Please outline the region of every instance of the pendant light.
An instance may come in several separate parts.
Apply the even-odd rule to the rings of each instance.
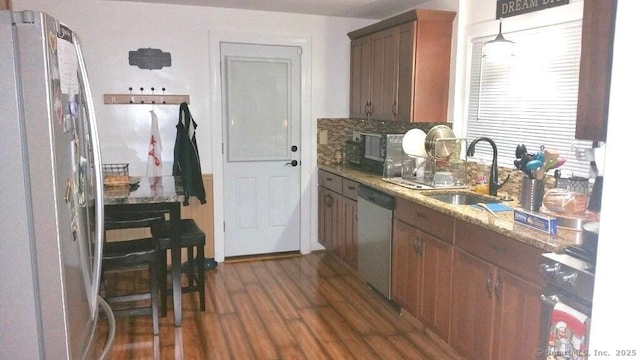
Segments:
[[[501,58],[502,59],[507,58],[514,55],[515,42],[505,39],[502,33],[502,17],[499,20],[499,32],[495,39],[488,41],[483,44],[483,57]]]

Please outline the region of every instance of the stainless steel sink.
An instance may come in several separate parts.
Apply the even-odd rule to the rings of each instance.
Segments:
[[[500,203],[501,201],[493,197],[476,194],[468,193],[455,193],[437,194],[433,194],[425,193],[424,195],[432,199],[455,205],[475,205],[479,203],[483,203],[487,204],[494,203]]]

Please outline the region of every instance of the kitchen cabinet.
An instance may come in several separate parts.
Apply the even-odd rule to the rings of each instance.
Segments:
[[[320,169],[319,173],[318,202],[319,225],[318,232],[319,241],[324,247],[354,269],[357,269],[357,187],[358,183],[335,174]]]
[[[350,118],[368,118],[376,120],[414,122],[443,122],[447,120],[452,29],[452,23],[455,16],[454,12],[426,10],[417,9],[349,33],[351,41]]]
[[[612,61],[616,8],[617,0],[584,0],[583,11],[582,36],[578,99],[576,123],[575,138],[585,140],[606,141],[606,135],[608,119],[608,111]]]
[[[338,208],[339,194],[336,193],[324,187],[319,187],[318,191],[319,203],[319,242],[329,251],[334,251],[337,249],[338,237],[338,221],[339,217]]]
[[[353,40],[351,46],[351,89],[350,116],[357,118],[369,118],[377,120],[393,121],[395,116],[397,80],[396,82],[398,35],[396,27]]]
[[[338,238],[338,256],[353,269],[357,269],[357,230],[358,226],[357,221],[357,187],[357,183],[343,178],[343,193],[341,210],[341,214],[339,222],[343,227],[341,234]]]
[[[351,60],[350,69],[351,73],[350,86],[350,116],[354,118],[368,118],[370,109],[370,97],[372,67],[371,58],[371,37],[367,36],[362,38],[354,39],[351,43]]]
[[[451,291],[452,260],[453,252],[452,239],[454,219],[450,216],[402,199],[397,199],[394,223],[392,261],[392,300],[414,316],[443,339],[447,341],[449,337],[449,326]]]
[[[542,280],[537,271],[540,260],[541,251],[531,246],[513,240],[473,224],[460,221],[455,226],[456,240],[453,262],[450,345],[463,356],[476,359],[535,359],[540,324],[541,306]]]

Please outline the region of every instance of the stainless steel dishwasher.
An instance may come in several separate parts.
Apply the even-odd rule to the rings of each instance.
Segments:
[[[391,250],[393,211],[395,207],[394,197],[361,185],[358,188],[358,234],[357,238],[358,260],[358,271],[365,281],[389,300],[391,296]]]

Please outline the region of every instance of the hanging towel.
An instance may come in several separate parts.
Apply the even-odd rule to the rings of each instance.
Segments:
[[[179,116],[179,120],[176,126],[177,130],[176,139],[174,149],[174,161],[172,173],[175,177],[180,175],[185,195],[184,205],[189,205],[189,196],[196,196],[202,204],[206,203],[205,191],[202,178],[199,154],[196,138],[196,131],[197,125],[192,117],[186,102],[184,102],[180,105]]]
[[[151,117],[151,132],[148,153],[147,176],[150,177],[157,177],[161,176],[162,172],[162,156],[161,158],[162,148],[161,139],[158,127],[158,120],[157,116],[153,110],[150,111]]]
[[[551,326],[547,354],[569,360],[574,360],[583,359],[586,352],[586,340],[588,328],[588,316],[560,302],[553,307]]]

